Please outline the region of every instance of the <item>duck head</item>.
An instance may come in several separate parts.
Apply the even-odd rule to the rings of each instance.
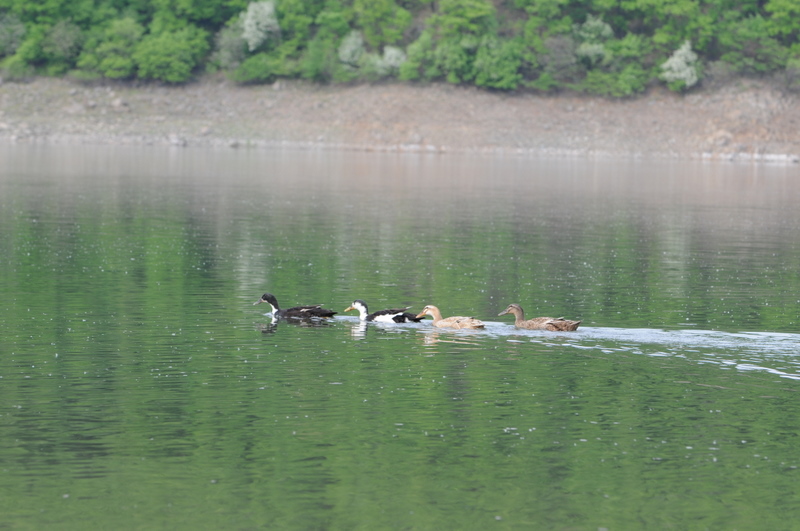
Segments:
[[[426,305],[422,310],[416,317],[417,318],[421,318],[425,316],[425,315],[429,315],[433,316],[434,314],[434,310],[436,310],[436,307],[431,305]]]
[[[368,311],[366,303],[362,300],[358,299],[354,300],[352,304],[344,310],[345,312],[355,310],[366,313]]]
[[[498,316],[502,316],[511,313],[515,315],[521,314],[524,312],[523,311],[520,305],[513,303],[515,304],[510,304],[505,310],[498,314]]]
[[[359,311],[360,319],[366,319],[368,313],[367,304],[362,300],[358,299],[354,300],[352,304],[344,310],[345,312],[353,310]]]
[[[273,294],[269,293],[264,293],[259,300],[253,303],[253,305],[261,304],[262,303],[266,303],[270,304],[273,313],[279,310],[279,306],[276,298]]]

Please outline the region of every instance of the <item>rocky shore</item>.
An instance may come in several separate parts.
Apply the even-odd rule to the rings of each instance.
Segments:
[[[108,144],[249,147],[292,146],[296,147],[436,152],[445,151],[472,151],[538,153],[572,156],[642,156],[750,160],[796,163],[800,160],[800,95],[787,93],[766,83],[747,81],[679,96],[661,88],[635,99],[615,100],[568,95],[507,94],[447,85],[384,84],[348,86],[323,86],[283,81],[267,86],[238,86],[220,78],[209,78],[181,87],[108,83],[89,86],[63,79],[40,78],[26,83],[6,82],[0,83],[0,143]]]

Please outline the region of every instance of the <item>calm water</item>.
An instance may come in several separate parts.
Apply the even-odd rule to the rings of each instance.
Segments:
[[[797,167],[727,164],[275,151],[112,148],[0,147],[0,529],[122,529],[797,529],[800,516],[800,187]],[[437,304],[446,315],[472,315],[488,321],[486,331],[439,332],[427,324],[363,326],[350,314],[316,327],[279,323],[275,328],[254,301],[269,290],[285,305],[321,303],[340,312],[357,297],[378,308]],[[584,320],[579,332],[563,334],[515,330],[499,313],[511,302],[521,303],[529,316],[550,315]]]

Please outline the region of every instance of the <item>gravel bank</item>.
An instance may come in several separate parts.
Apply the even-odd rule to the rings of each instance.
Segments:
[[[266,86],[239,86],[214,77],[181,87],[123,84],[83,85],[66,80],[41,78],[28,83],[0,83],[0,142],[167,145],[186,146],[270,147],[283,145],[347,149],[423,151],[488,151],[555,154],[569,156],[647,156],[799,162],[800,158],[800,95],[784,93],[766,84],[748,81],[717,89],[680,96],[659,88],[632,100],[611,100],[570,95],[503,94],[447,85],[422,86],[399,84],[320,87],[300,82],[282,82]]]

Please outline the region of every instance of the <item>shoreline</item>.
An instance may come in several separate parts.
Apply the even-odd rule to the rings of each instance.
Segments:
[[[243,148],[294,148],[428,153],[462,152],[586,157],[658,158],[800,163],[800,95],[784,93],[765,83],[752,81],[681,95],[657,88],[635,99],[613,100],[573,95],[506,94],[449,85],[410,85],[406,84],[323,86],[294,81],[281,81],[271,85],[239,86],[220,78],[209,77],[188,85],[176,87],[114,83],[86,85],[64,79],[38,78],[29,83],[0,83],[0,143],[185,146]]]

